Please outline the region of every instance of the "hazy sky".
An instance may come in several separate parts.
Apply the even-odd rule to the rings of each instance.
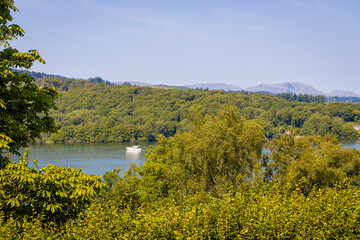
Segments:
[[[14,46],[20,50],[37,49],[47,63],[35,65],[32,70],[71,77],[85,78],[99,76],[108,81],[139,81],[154,84],[183,85],[197,83],[224,83],[237,85],[244,88],[263,83],[276,83],[294,81],[309,84],[320,90],[329,91],[336,89],[350,90],[360,94],[360,0],[311,0],[307,1],[297,0],[151,0],[15,0],[15,4],[20,11],[14,15],[14,22],[25,28],[25,36],[15,42]]]

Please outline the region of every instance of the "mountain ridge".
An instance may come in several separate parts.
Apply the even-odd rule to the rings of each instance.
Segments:
[[[214,83],[201,83],[188,85],[176,86],[169,86],[165,84],[149,84],[145,82],[131,81],[110,81],[104,80],[100,77],[95,77],[93,78],[87,78],[92,82],[105,82],[111,84],[128,84],[140,86],[159,86],[173,88],[185,89],[189,88],[194,89],[224,90],[225,91],[242,91],[244,90],[252,92],[267,92],[275,94],[282,93],[309,94],[307,95],[322,95],[327,97],[331,97],[360,98],[360,94],[350,91],[335,89],[329,93],[324,92],[317,89],[307,84],[299,82],[285,82],[273,84],[261,84],[251,87],[245,89],[241,87],[234,84]],[[44,77],[57,78],[76,79],[59,75],[49,74],[41,72],[37,72],[25,70],[19,70],[15,69],[13,70],[22,73],[26,72],[37,80]]]
[[[222,90],[239,91],[244,90],[252,92],[267,92],[275,94],[284,93],[306,94],[311,95],[322,95],[328,97],[355,97],[360,98],[360,95],[351,91],[340,90],[336,89],[328,93],[319,90],[310,85],[299,82],[281,82],[283,83],[269,84],[261,84],[251,87],[244,89],[236,85],[213,83],[205,84],[207,83],[200,84],[186,85],[187,87],[194,88],[201,88],[208,88],[209,90],[216,89],[214,90]],[[214,85],[218,87],[215,89],[214,86]],[[195,85],[197,87],[191,87]]]
[[[284,93],[306,94],[311,95],[324,95],[324,92],[320,91],[309,85],[303,83],[297,82],[282,82],[284,83],[270,84],[262,84],[247,88],[246,90],[248,91],[257,92],[259,91],[264,92],[270,92],[275,94]]]
[[[333,90],[332,92],[328,93],[319,90],[315,88],[310,85],[299,82],[282,82],[284,83],[270,84],[262,84],[252,87],[246,89],[247,91],[251,91],[255,92],[260,91],[270,92],[275,94],[280,93],[293,93],[298,94],[319,95],[323,95],[327,97],[356,97],[360,98],[360,95],[351,91],[339,90]]]

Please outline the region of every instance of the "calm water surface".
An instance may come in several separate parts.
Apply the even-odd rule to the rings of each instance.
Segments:
[[[343,144],[344,147],[347,147],[354,148],[360,151],[360,140],[340,140],[342,141],[338,141],[342,144]]]
[[[116,168],[120,168],[126,170],[131,163],[135,163],[137,165],[143,165],[145,158],[146,149],[150,148],[150,144],[155,146],[156,142],[152,143],[143,143],[137,144],[141,147],[142,151],[133,153],[126,151],[126,147],[133,146],[129,143],[87,143],[63,144],[29,145],[29,166],[32,167],[34,158],[38,160],[38,167],[41,168],[50,163],[59,166],[70,166],[74,168],[81,168],[85,173],[90,174],[103,175],[106,171],[110,171]]]
[[[39,168],[46,166],[49,163],[60,166],[70,166],[76,168],[81,168],[85,173],[90,174],[103,175],[106,171],[110,171],[116,168],[120,168],[126,170],[131,163],[135,163],[137,165],[142,165],[145,159],[144,154],[146,153],[146,149],[150,148],[150,145],[154,145],[157,143],[139,143],[142,151],[138,153],[130,153],[126,151],[126,147],[132,146],[128,143],[79,143],[77,144],[59,144],[37,145],[33,145],[29,146],[29,161],[31,168],[33,165],[33,160],[37,159]],[[354,148],[360,151],[360,144],[359,140],[349,140],[345,141],[339,141],[346,147]]]

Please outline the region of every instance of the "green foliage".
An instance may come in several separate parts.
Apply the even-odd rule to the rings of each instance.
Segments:
[[[133,164],[131,164],[128,170],[124,172],[122,177],[119,176],[120,169],[115,169],[110,172],[106,172],[104,175],[104,181],[107,186],[103,191],[101,196],[97,202],[97,206],[101,205],[105,207],[111,204],[111,208],[115,210],[112,211],[118,211],[122,209],[134,209],[141,205],[140,186],[141,179],[139,177],[136,171],[136,166]]]
[[[154,141],[158,134],[162,134],[166,137],[174,136],[177,131],[189,131],[193,126],[187,118],[200,109],[203,114],[214,114],[224,105],[235,105],[238,109],[240,115],[248,120],[253,119],[262,126],[266,137],[271,138],[278,136],[282,129],[289,129],[294,128],[303,134],[322,134],[330,133],[339,138],[357,138],[358,134],[352,129],[347,127],[348,120],[355,120],[355,113],[351,116],[350,111],[360,110],[360,105],[343,103],[339,104],[335,103],[324,104],[301,102],[296,102],[259,94],[246,95],[241,93],[218,91],[208,91],[169,89],[161,89],[124,85],[111,86],[104,83],[98,84],[83,80],[51,78],[37,80],[40,87],[55,87],[63,94],[56,102],[59,111],[52,111],[51,115],[55,120],[59,130],[57,134],[47,135],[43,137],[42,141],[63,142],[97,142],[120,141]],[[322,118],[331,118],[328,125],[324,127],[319,131],[311,118],[318,115]]]
[[[70,219],[75,219],[77,215],[85,209],[91,201],[104,186],[99,176],[90,176],[76,169],[69,167],[59,167],[51,164],[41,169],[37,170],[37,168],[29,169],[25,153],[25,158],[21,159],[19,163],[8,163],[5,168],[0,169],[0,206],[1,214],[4,220],[12,218],[20,220],[26,217],[40,217],[44,222],[52,221],[57,223],[64,222]]]
[[[187,132],[178,133],[167,141],[164,137],[160,137],[158,146],[149,153],[145,162],[140,171],[144,186],[144,190],[153,197],[165,197],[169,195],[186,194],[192,194],[211,191],[218,194],[220,188],[226,188],[235,189],[246,181],[250,180],[257,176],[260,170],[260,165],[258,160],[261,154],[263,140],[263,136],[259,125],[251,121],[246,121],[238,115],[235,107],[226,107],[219,111],[218,116],[210,116],[209,119],[194,122],[195,126],[191,131]]]
[[[14,24],[8,24],[9,21],[10,23],[13,19],[11,15],[11,12],[15,12],[19,10],[14,6],[14,1],[12,0],[5,0],[7,1],[2,1],[0,4],[0,23],[1,27],[0,32],[0,45],[4,46],[6,48],[10,46],[9,40],[10,41],[16,39],[20,36],[20,37],[24,35],[24,30],[19,27],[18,25]]]
[[[11,11],[18,11],[14,6],[14,1],[9,0],[0,2],[0,44],[3,48],[0,52],[0,134],[11,137],[12,141],[7,143],[7,149],[0,148],[0,167],[3,167],[6,160],[4,153],[8,152],[17,154],[20,147],[24,147],[29,143],[40,137],[42,132],[52,132],[56,131],[54,121],[49,115],[50,109],[55,109],[54,101],[57,96],[56,88],[40,88],[35,84],[34,79],[27,74],[13,71],[14,68],[30,69],[35,61],[44,62],[36,50],[30,50],[26,53],[22,53],[10,46],[10,41],[23,36],[25,32],[18,25],[8,23],[12,21]]]
[[[20,220],[16,220],[12,218],[5,222],[0,219],[0,233],[1,239],[10,239],[15,240],[20,239],[24,240],[41,239],[61,239],[61,232],[56,224],[52,222],[44,223],[41,219],[37,218],[29,217],[25,217]]]
[[[354,120],[356,121],[360,121],[360,110],[354,110],[353,112],[354,116]]]
[[[273,96],[286,99],[292,101],[305,102],[309,102],[324,103],[325,101],[325,96],[319,95],[315,96],[307,94],[303,94],[287,93],[281,93],[275,94],[268,92],[257,92],[268,96]],[[242,93],[248,94],[252,94],[252,92],[242,91]]]
[[[7,145],[12,141],[12,139],[3,134],[0,134],[0,149],[8,149],[11,148]]]
[[[300,134],[308,136],[315,135],[326,136],[324,135],[330,134],[337,137],[337,138],[342,139],[351,138],[355,139],[359,136],[351,126],[344,124],[344,120],[338,116],[330,117],[331,116],[322,115],[318,113],[314,113],[305,121],[303,127],[300,132]]]
[[[295,138],[291,135],[285,135],[268,143],[266,147],[271,151],[267,155],[267,176],[268,180],[273,180],[290,185],[294,188],[299,187],[304,194],[309,194],[314,187],[333,187],[338,183],[348,179],[354,185],[358,186],[360,178],[360,152],[354,149],[344,149],[341,144],[336,144],[337,140],[328,136],[322,137],[305,137]]]
[[[75,185],[83,189],[83,177],[72,172],[68,174],[65,167],[52,172],[52,167],[45,171],[27,168],[25,159],[18,164],[8,164],[0,173],[1,184],[11,193],[2,195],[1,203],[6,204],[0,215],[0,235],[15,239],[30,239],[37,235],[41,238],[82,239],[300,239],[336,239],[341,238],[358,239],[360,234],[358,229],[360,216],[360,193],[359,189],[360,151],[345,148],[336,144],[336,139],[328,136],[304,137],[295,137],[290,133],[274,139],[267,143],[269,153],[261,157],[263,137],[258,125],[251,120],[246,120],[240,117],[235,107],[225,107],[215,115],[202,117],[201,113],[191,115],[194,127],[191,131],[178,133],[170,139],[160,136],[158,146],[151,149],[143,167],[132,166],[120,177],[120,168],[104,175],[105,184],[96,179],[99,186],[94,194],[86,190],[89,197],[84,199],[85,204],[80,204],[81,210],[64,215],[64,211],[68,211],[72,199],[70,195],[61,197],[63,193],[76,192],[60,187],[76,179]],[[58,203],[63,203],[64,210],[56,213]],[[38,204],[32,202],[40,197],[45,198]],[[54,189],[48,197],[47,193],[48,189]],[[89,186],[96,189],[96,183]],[[37,207],[30,210],[28,205]],[[262,171],[266,173],[264,182]],[[77,204],[84,198],[78,198]],[[22,204],[25,200],[31,204]]]
[[[205,194],[205,200],[200,201],[196,198],[190,195],[184,197],[184,201],[180,204],[174,201],[153,201],[135,208],[124,208],[118,204],[119,199],[110,200],[105,203],[103,199],[99,198],[75,220],[69,221],[60,228],[50,223],[44,225],[37,219],[28,218],[21,221],[10,220],[0,226],[0,234],[8,239],[31,239],[35,237],[43,238],[80,239],[341,239],[359,239],[360,199],[360,191],[346,184],[339,184],[332,188],[316,189],[306,196],[297,190],[293,191],[275,183],[241,189],[235,194],[225,194],[218,198]],[[20,224],[22,231],[18,230]]]
[[[128,209],[117,211],[109,206],[105,208],[96,206],[88,209],[84,214],[82,219],[76,223],[69,223],[64,230],[63,239],[70,239],[337,239],[341,238],[356,239],[360,236],[358,230],[360,207],[359,203],[360,192],[356,189],[338,186],[334,189],[318,190],[307,196],[297,192],[286,194],[276,185],[266,185],[262,188],[252,188],[239,192],[235,195],[225,195],[221,198],[206,197],[207,201],[199,202],[191,196],[187,196],[185,202],[180,205],[173,201],[163,203],[155,202],[132,211]]]
[[[327,134],[342,138],[358,137],[350,125],[359,120],[359,105],[302,103],[256,94],[250,95],[220,91],[207,91],[156,89],[128,86],[110,86],[98,77],[85,81],[51,78],[38,80],[39,89],[27,72],[11,70],[18,67],[29,69],[34,61],[43,61],[35,51],[21,53],[10,47],[10,41],[24,34],[20,26],[7,24],[12,20],[11,11],[17,11],[12,0],[0,2],[0,41],[4,48],[0,54],[0,157],[0,237],[7,239],[252,239],[358,239],[360,218],[360,152],[352,149],[345,149]],[[59,124],[59,134],[49,136],[55,142],[74,141],[115,141],[154,140],[157,134],[162,134],[158,139],[159,145],[151,149],[143,166],[137,167],[133,165],[120,177],[118,168],[104,175],[104,182],[97,176],[90,176],[70,167],[47,166],[41,169],[29,168],[26,156],[16,165],[2,154],[7,152],[16,153],[18,148],[39,137],[41,132],[55,131],[51,113]],[[282,97],[305,102],[323,100],[301,95],[297,96],[289,94]],[[57,94],[53,87],[57,87],[64,95],[58,99],[59,112],[50,112]],[[274,139],[267,143],[267,152],[262,154],[263,142],[262,127],[266,137]],[[322,135],[293,137],[296,132],[306,135]]]

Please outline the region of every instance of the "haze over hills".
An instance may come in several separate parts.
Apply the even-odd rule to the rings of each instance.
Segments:
[[[240,87],[239,86],[226,84],[222,83],[209,83],[207,84],[198,84],[186,85],[184,86],[190,88],[194,89],[198,88],[213,90],[223,90],[236,91],[240,91],[244,89]]]
[[[144,82],[132,81],[120,81],[116,82],[112,81],[111,82],[104,80],[100,77],[96,77],[87,79],[93,82],[105,82],[113,84],[128,84],[139,86],[151,86],[153,87],[158,86],[162,88],[172,88],[187,89],[189,88],[194,89],[199,88],[213,90],[236,91],[240,91],[244,90],[254,92],[267,92],[275,94],[282,93],[309,94],[307,95],[322,95],[328,97],[345,97],[349,98],[352,97],[356,98],[360,98],[360,95],[351,91],[337,90],[339,89],[334,90],[329,93],[324,92],[317,89],[309,85],[303,83],[297,82],[287,82],[275,84],[262,84],[251,87],[244,89],[239,86],[231,84],[217,83],[206,83],[196,84],[181,86],[171,86],[160,84],[155,85]],[[75,79],[63,76],[44,73],[22,70],[15,70],[21,72],[27,72],[37,80],[44,77],[49,78],[62,78]]]
[[[328,96],[333,96],[348,97],[360,97],[360,95],[355,93],[351,91],[337,90],[338,89],[334,90],[327,95]]]
[[[244,90],[252,92],[269,92],[274,94],[283,93],[305,94],[317,96],[318,95],[323,95],[329,97],[355,97],[360,98],[360,95],[350,91],[336,90],[331,91],[333,92],[327,93],[319,90],[309,85],[303,83],[297,82],[283,82],[285,83],[271,84],[262,84],[251,87],[244,89],[240,87],[235,85],[231,85],[220,83],[212,84],[214,83],[204,84],[199,84],[187,85],[187,87],[193,88],[207,88],[210,90],[222,90],[239,91]]]
[[[313,87],[312,86],[297,82],[283,82],[285,83],[273,84],[263,84],[248,88],[247,89],[248,91],[257,92],[270,92],[275,94],[282,93],[308,94],[311,95],[324,95],[324,93],[318,90]]]
[[[350,91],[337,90],[333,90],[331,93],[327,93],[319,90],[309,85],[303,83],[297,82],[283,82],[285,83],[273,84],[263,84],[252,87],[246,89],[247,91],[258,92],[268,92],[276,94],[279,93],[292,93],[299,94],[318,95],[322,95],[330,97],[334,96],[339,97],[360,97],[360,95]]]

